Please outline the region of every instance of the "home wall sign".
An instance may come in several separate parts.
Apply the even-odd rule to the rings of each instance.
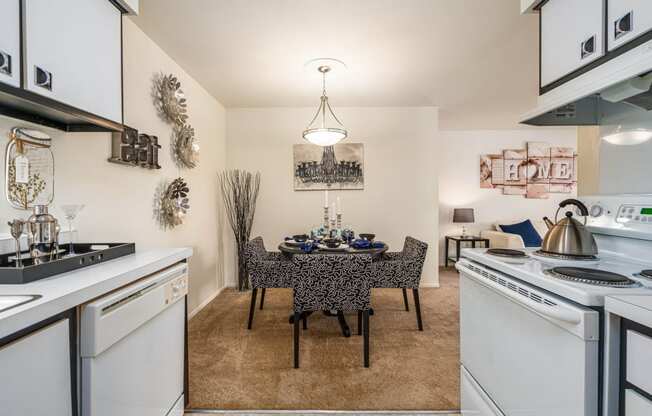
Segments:
[[[529,142],[525,149],[505,149],[502,153],[482,155],[480,162],[480,182],[481,188],[491,189],[496,188],[501,189],[504,195],[522,195],[527,198],[540,199],[547,199],[550,193],[570,194],[575,191],[577,183],[577,156],[573,148],[551,146],[547,143],[537,142]]]
[[[324,147],[311,144],[295,144],[293,148],[294,158],[294,190],[300,190],[359,190],[364,189],[364,149],[362,143],[347,143]]]

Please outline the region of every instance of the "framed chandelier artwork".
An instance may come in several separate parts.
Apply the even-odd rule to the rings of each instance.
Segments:
[[[546,143],[538,142],[528,142],[525,149],[507,149],[498,154],[487,154],[481,156],[480,165],[480,182],[481,188],[492,189],[501,189],[504,195],[519,195],[534,199],[547,199],[551,193],[562,194],[569,194],[575,191],[577,183],[577,156],[573,148],[552,146]]]
[[[347,143],[324,147],[311,144],[297,144],[293,145],[294,163],[294,190],[364,190],[364,156],[362,143]]]

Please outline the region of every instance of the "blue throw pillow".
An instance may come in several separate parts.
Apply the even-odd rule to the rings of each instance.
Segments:
[[[506,233],[515,234],[520,235],[524,241],[525,247],[540,247],[542,243],[542,239],[530,220],[526,220],[520,223],[509,225],[501,225],[499,226],[502,231]]]

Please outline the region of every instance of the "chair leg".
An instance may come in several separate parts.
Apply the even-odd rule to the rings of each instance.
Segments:
[[[263,310],[264,300],[265,300],[266,288],[262,288],[261,295],[260,306],[260,310]]]
[[[294,368],[299,368],[299,332],[300,334],[299,322],[301,318],[301,314],[296,312],[294,314],[293,336],[294,340],[294,346],[293,350],[294,360]]]
[[[357,323],[358,335],[362,335],[362,330],[363,332],[362,325],[362,317],[363,313],[362,311],[358,311],[357,314]]]
[[[303,324],[303,330],[307,330],[308,329],[307,324],[308,314],[306,313],[304,313],[302,318]]]
[[[405,308],[405,310],[409,312],[409,303],[407,293],[407,289],[405,288],[403,288],[402,291]]]
[[[418,329],[419,331],[423,331],[423,327],[421,313],[419,295],[418,289],[416,288],[414,289],[413,290],[413,294],[415,305],[417,320],[418,325]]]
[[[369,335],[370,331],[369,324],[369,310],[364,310],[363,313],[363,325],[364,339],[363,343],[364,353],[363,351],[364,357],[364,367],[367,368],[370,366],[369,359]]]
[[[254,316],[254,313],[258,289],[256,288],[252,288],[251,300],[248,323],[248,329],[251,330]]]

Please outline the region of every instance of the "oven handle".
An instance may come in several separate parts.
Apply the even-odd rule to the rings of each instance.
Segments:
[[[580,313],[566,308],[558,304],[554,307],[536,302],[524,296],[520,295],[501,285],[487,278],[474,271],[469,269],[466,265],[462,263],[457,267],[470,277],[515,302],[524,305],[542,315],[553,319],[576,325],[582,322],[582,317]]]

